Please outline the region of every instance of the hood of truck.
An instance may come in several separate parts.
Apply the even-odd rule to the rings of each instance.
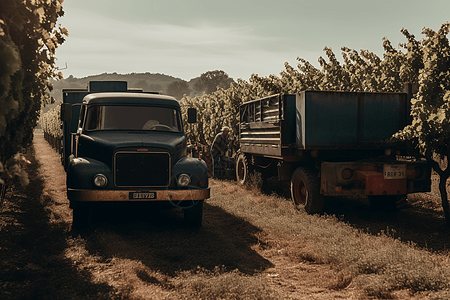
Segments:
[[[125,131],[97,131],[81,135],[79,140],[78,157],[90,157],[110,165],[115,153],[119,151],[149,151],[168,152],[175,161],[184,155],[186,146],[186,139],[183,133],[172,133],[155,131],[151,132]]]

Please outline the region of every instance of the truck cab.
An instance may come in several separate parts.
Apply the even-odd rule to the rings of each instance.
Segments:
[[[75,90],[65,90],[61,113],[63,124],[62,160],[67,174],[67,193],[73,213],[73,227],[87,227],[91,221],[91,205],[95,203],[114,202],[166,202],[175,207],[183,209],[185,221],[189,226],[200,227],[202,223],[203,201],[211,196],[208,184],[208,169],[204,161],[186,156],[186,138],[183,128],[180,105],[176,99],[170,96],[125,90],[123,82],[118,82],[116,86],[111,82],[91,82],[89,91]]]

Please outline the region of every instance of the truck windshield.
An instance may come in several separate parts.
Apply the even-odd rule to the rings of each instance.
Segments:
[[[181,132],[182,130],[181,118],[178,110],[172,108],[162,107],[138,106],[107,106],[92,106],[88,108],[85,123],[85,129],[89,131],[100,130],[141,130],[146,131],[151,130],[162,131]]]

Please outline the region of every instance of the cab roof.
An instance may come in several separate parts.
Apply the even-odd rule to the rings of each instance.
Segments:
[[[178,102],[175,98],[171,96],[154,94],[144,93],[118,92],[103,92],[99,93],[94,93],[87,95],[83,98],[83,104],[108,104],[117,105],[122,104],[145,105],[172,106],[180,108],[180,106]]]

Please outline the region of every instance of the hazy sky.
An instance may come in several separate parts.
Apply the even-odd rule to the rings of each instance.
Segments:
[[[223,1],[209,0],[65,0],[63,4],[65,15],[59,22],[69,30],[69,36],[64,44],[57,50],[58,66],[63,68],[66,62],[69,67],[63,71],[64,76],[84,77],[102,73],[160,73],[189,80],[209,70],[225,70],[233,79],[241,78],[246,80],[254,73],[265,76],[283,71],[285,61],[296,66],[296,58],[301,57],[318,66],[317,58],[325,55],[322,49],[326,46],[331,47],[340,59],[340,47],[345,46],[355,50],[365,49],[383,55],[382,38],[387,37],[395,47],[406,40],[400,32],[403,26],[420,40],[422,28],[427,27],[437,31],[443,23],[450,21],[450,0],[444,0],[277,0],[227,0]]]

